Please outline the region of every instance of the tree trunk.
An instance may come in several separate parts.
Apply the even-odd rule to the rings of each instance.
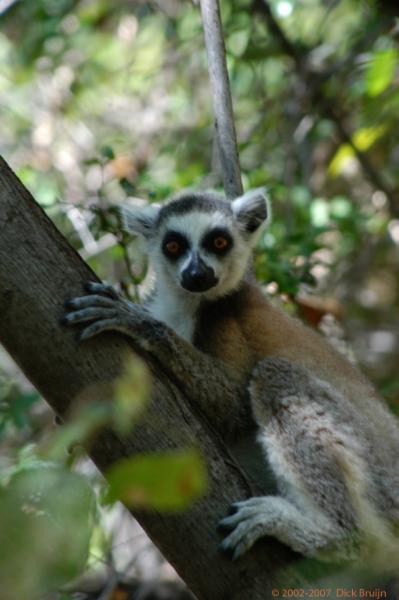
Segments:
[[[107,333],[78,346],[74,333],[59,326],[66,299],[82,294],[84,282],[98,279],[58,231],[4,161],[0,157],[0,341],[57,414],[66,419],[75,398],[109,399],[112,383],[121,372],[124,359],[132,350],[121,334]],[[292,562],[293,556],[285,547],[272,540],[260,542],[246,557],[234,563],[218,553],[217,547],[221,538],[216,529],[217,523],[226,513],[231,502],[248,497],[250,488],[243,474],[237,467],[217,433],[191,407],[179,388],[178,382],[169,380],[149,358],[145,357],[153,373],[153,396],[145,418],[134,429],[131,435],[123,439],[111,431],[102,432],[87,451],[102,473],[117,460],[142,452],[199,445],[207,462],[210,486],[208,494],[190,509],[176,516],[142,511],[133,514],[198,598],[208,600],[227,599],[247,600],[268,599],[278,571]]]

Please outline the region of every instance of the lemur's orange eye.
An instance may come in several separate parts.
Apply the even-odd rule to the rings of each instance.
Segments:
[[[222,250],[226,248],[228,246],[228,242],[226,238],[220,236],[220,237],[215,238],[213,242],[214,247],[218,250]]]
[[[176,241],[171,241],[166,244],[166,249],[168,253],[173,254],[177,254],[180,250],[180,246],[178,242]]]

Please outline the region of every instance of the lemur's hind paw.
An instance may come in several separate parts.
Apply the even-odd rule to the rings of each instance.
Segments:
[[[264,504],[264,498],[252,498],[242,502],[233,503],[231,510],[233,514],[221,520],[217,529],[231,531],[231,533],[219,544],[219,549],[235,560],[239,558],[251,548],[258,539],[268,534],[268,520],[262,509]]]

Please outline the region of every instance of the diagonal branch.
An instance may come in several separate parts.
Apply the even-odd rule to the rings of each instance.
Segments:
[[[0,157],[0,341],[57,414],[67,419],[75,400],[110,400],[112,384],[121,373],[124,361],[132,351],[121,335],[108,333],[79,346],[72,333],[59,326],[65,300],[81,293],[86,280],[98,280],[95,275],[58,231],[4,161]],[[112,431],[103,431],[87,452],[101,471],[105,472],[115,461],[138,453],[181,447],[200,446],[207,463],[209,478],[209,493],[189,510],[174,516],[151,512],[135,512],[135,517],[199,599],[262,600],[269,597],[278,572],[292,562],[293,554],[275,540],[263,541],[236,565],[217,551],[220,540],[216,530],[217,523],[226,513],[232,501],[247,498],[250,487],[244,476],[232,459],[222,439],[190,404],[177,380],[170,380],[147,355],[145,358],[153,373],[153,396],[147,412],[130,436],[122,438]],[[207,376],[204,372],[203,385],[206,391]],[[184,373],[181,377],[190,378],[190,373]],[[215,389],[208,389],[209,396]]]

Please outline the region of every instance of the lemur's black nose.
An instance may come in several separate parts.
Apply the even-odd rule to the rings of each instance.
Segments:
[[[205,264],[205,263],[197,254],[193,254],[192,259],[181,275],[181,281],[182,287],[191,292],[204,292],[215,286],[218,282],[213,269]]]

